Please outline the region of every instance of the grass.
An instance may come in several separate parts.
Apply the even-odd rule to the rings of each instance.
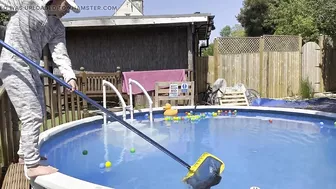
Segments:
[[[300,88],[299,92],[302,99],[309,99],[313,98],[314,94],[314,91],[311,83],[310,83],[308,78],[307,78],[303,80],[301,80],[300,84]]]
[[[138,110],[146,108],[146,106],[144,105],[135,105],[134,110]]]
[[[60,116],[56,116],[55,117],[55,125],[54,127],[58,125],[62,124],[66,122],[66,117],[67,117],[65,113],[64,113]],[[78,112],[76,111],[74,112],[75,116],[76,117],[72,117],[72,113],[70,110],[68,114],[68,122],[75,121],[78,116]],[[49,129],[53,127],[52,123],[52,119],[50,118],[48,118],[46,123],[47,129]],[[40,129],[41,133],[42,131],[43,133],[44,129],[43,125]],[[59,120],[60,118],[61,116],[62,123],[61,121],[61,124]]]

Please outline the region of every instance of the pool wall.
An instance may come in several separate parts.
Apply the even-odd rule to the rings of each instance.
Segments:
[[[269,113],[285,115],[307,117],[307,115],[312,118],[317,118],[325,120],[334,121],[336,120],[336,114],[311,110],[284,108],[263,107],[241,106],[178,106],[172,106],[180,111],[188,111],[192,110],[196,111],[203,110],[209,111],[226,110],[235,110],[245,112],[265,113]],[[33,180],[31,180],[31,184],[34,189],[44,189],[42,188],[51,189],[113,189],[111,188],[91,183],[57,172],[57,173],[49,175],[40,176]],[[103,115],[99,115],[87,118],[63,124],[45,131],[40,134],[39,144],[40,146],[50,138],[50,137],[68,129],[87,123],[103,119]],[[134,110],[134,119],[138,116],[144,115],[149,112],[149,109],[143,109],[139,110]],[[153,108],[153,115],[162,114],[164,110],[161,108]],[[122,112],[118,112],[115,114],[122,118]],[[130,115],[127,111],[127,118],[129,119]]]

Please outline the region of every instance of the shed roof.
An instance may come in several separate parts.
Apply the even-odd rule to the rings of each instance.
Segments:
[[[69,29],[80,29],[96,27],[100,27],[133,26],[165,26],[188,25],[193,23],[197,29],[198,34],[200,41],[209,38],[211,32],[214,28],[214,15],[207,13],[196,13],[194,14],[187,14],[165,15],[156,15],[134,16],[112,16],[92,17],[88,17],[72,18],[62,19],[64,26]]]

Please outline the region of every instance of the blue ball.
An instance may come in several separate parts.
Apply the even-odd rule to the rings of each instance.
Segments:
[[[106,167],[105,166],[104,163],[100,163],[99,167],[102,169]]]

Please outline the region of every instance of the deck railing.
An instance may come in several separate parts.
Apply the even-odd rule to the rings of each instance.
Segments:
[[[45,116],[44,128],[42,129],[46,130],[48,126],[52,127],[68,122],[77,120],[89,116],[89,108],[87,102],[78,96],[72,93],[70,93],[62,86],[51,79],[43,75],[43,79],[45,88],[45,96],[48,115]],[[121,74],[119,66],[116,72],[108,73],[94,73],[86,72],[82,67],[80,72],[76,73],[77,81],[78,86],[80,91],[86,95],[91,98],[102,98],[103,93],[102,84],[102,80],[104,79],[110,82],[117,87],[120,92],[121,90]],[[113,90],[107,89],[107,97],[116,96],[115,92]]]
[[[18,157],[16,153],[14,153],[18,151],[20,131],[19,130],[19,124],[18,120],[17,115],[9,99],[8,95],[6,91],[3,87],[0,87],[0,125],[1,123],[0,132],[1,144],[0,155],[0,159],[2,171],[0,182],[1,186],[2,185],[3,179],[7,169],[10,164],[17,161]]]
[[[8,167],[8,165],[16,159],[17,159],[17,155],[13,152],[18,150],[19,138],[20,135],[18,118],[13,106],[9,99],[8,95],[6,91],[2,86],[0,89],[0,121],[1,127],[0,127],[1,149],[1,158],[2,166],[4,167]]]

